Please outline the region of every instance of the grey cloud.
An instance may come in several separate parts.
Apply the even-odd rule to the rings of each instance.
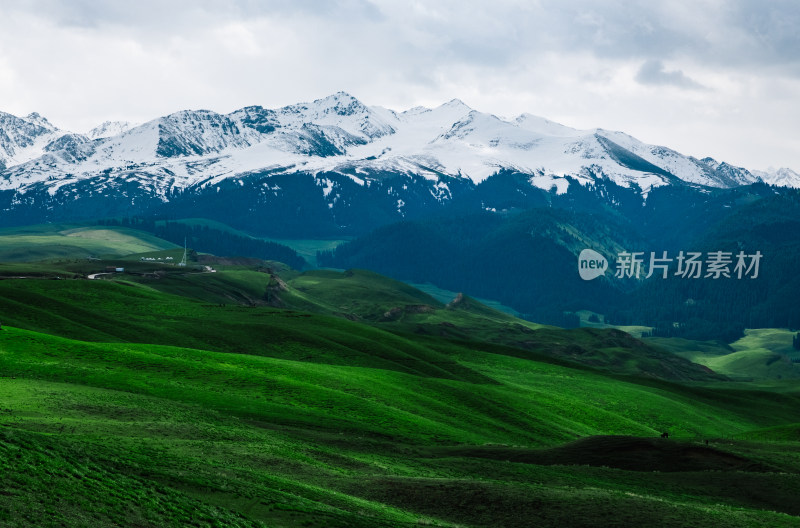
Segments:
[[[750,112],[747,126],[773,131],[784,152],[799,152],[796,140],[800,67],[800,2],[793,0],[673,0],[661,2],[638,0],[429,0],[111,0],[0,0],[0,109],[24,114],[35,110],[64,122],[58,124],[78,131],[107,119],[145,120],[181,108],[211,108],[224,111],[251,104],[278,106],[346,90],[368,102],[401,110],[419,104],[433,105],[458,96],[476,108],[509,115],[529,110],[582,127],[609,126],[627,130],[631,123],[655,124],[652,143],[676,123],[675,139],[685,140],[685,123],[723,120],[731,107]],[[681,88],[667,95],[655,90],[625,90],[633,83]],[[691,76],[692,70],[709,72],[706,91]],[[641,65],[635,80],[624,74],[630,64]],[[766,158],[763,144],[751,155]],[[775,158],[768,163],[798,166]],[[727,133],[732,127],[725,123],[716,129]]]
[[[332,35],[355,39],[367,26],[378,27],[400,40],[407,53],[419,58],[426,53],[425,63],[454,61],[482,66],[507,65],[546,53],[588,53],[602,59],[640,60],[688,58],[698,63],[729,68],[782,67],[786,73],[800,75],[800,3],[795,0],[737,0],[721,1],[673,0],[665,3],[646,0],[541,0],[537,1],[497,0],[491,3],[474,0],[443,0],[409,3],[377,0],[110,0],[101,2],[86,0],[25,0],[20,2],[0,1],[4,11],[26,12],[62,25],[143,35],[155,40],[190,32],[201,32],[220,23],[261,18],[282,20],[300,30],[311,22],[325,23]]]
[[[795,0],[732,0],[723,2],[687,0],[660,2],[637,0],[611,0],[599,3],[595,0],[542,0],[536,3],[503,1],[493,2],[490,6],[477,2],[450,2],[443,0],[435,4],[442,15],[433,21],[420,16],[411,22],[429,32],[437,32],[448,57],[470,63],[509,63],[527,56],[549,53],[588,53],[601,59],[624,60],[688,59],[701,64],[734,69],[744,67],[760,69],[781,66],[786,73],[800,75],[800,4]],[[381,6],[385,16],[387,7]]]
[[[682,24],[673,23],[673,19],[660,13],[657,4],[648,2],[641,3],[616,1],[611,3],[583,2],[570,2],[561,7],[553,7],[558,14],[557,24],[548,30],[559,36],[563,47],[589,51],[600,57],[617,58],[670,56],[688,49],[696,49],[707,45],[702,34],[696,34]]]
[[[738,39],[739,45],[718,50],[725,54],[725,60],[735,64],[748,63],[758,66],[775,67],[783,69],[785,73],[800,77],[800,2],[793,0],[775,0],[768,2],[753,0],[740,0],[734,3],[730,11],[730,23],[739,33],[733,37]]]
[[[635,78],[639,83],[649,85],[665,85],[674,86],[687,89],[696,89],[703,90],[707,88],[687,76],[680,70],[667,71],[662,61],[658,60],[647,60],[641,67]]]
[[[355,21],[364,20],[377,21],[381,16],[380,11],[367,0],[142,0],[107,0],[99,2],[95,0],[72,0],[65,2],[58,0],[24,0],[9,5],[7,10],[32,14],[61,26],[70,26],[89,29],[123,29],[138,33],[164,32],[179,33],[189,28],[200,29],[227,21],[241,21],[256,17],[293,16]],[[6,0],[0,0],[0,6],[4,6]]]

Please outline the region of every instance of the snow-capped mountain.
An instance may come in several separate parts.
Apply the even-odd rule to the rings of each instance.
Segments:
[[[64,134],[37,113],[33,113],[23,118],[17,117],[8,113],[0,112],[0,169],[22,164],[32,159],[42,156],[48,146],[54,147],[50,144]]]
[[[563,195],[574,185],[589,186],[608,181],[643,195],[662,185],[683,185],[725,188],[760,181],[749,171],[707,158],[697,160],[664,147],[645,144],[626,134],[599,129],[576,130],[527,113],[509,121],[473,109],[456,99],[432,109],[419,107],[401,112],[365,105],[347,93],[340,92],[325,98],[275,109],[249,106],[225,115],[206,110],[183,110],[139,125],[105,122],[85,135],[59,130],[36,113],[23,118],[0,113],[0,208],[7,213],[53,211],[44,217],[78,214],[130,214],[201,195],[206,197],[225,189],[249,190],[247,209],[256,214],[267,204],[296,200],[307,202],[312,192],[333,225],[342,226],[360,203],[381,203],[387,214],[400,218],[433,204],[444,204],[464,189],[474,189],[497,174],[513,173],[529,187],[520,192],[536,189]],[[80,208],[88,200],[99,207]]]
[[[126,121],[105,121],[85,134],[87,138],[92,139],[92,140],[115,136],[123,133],[129,130],[135,126],[134,124]]]
[[[2,114],[0,143],[6,168],[0,187],[19,189],[38,182],[60,180],[67,174],[75,180],[90,178],[105,171],[120,172],[133,165],[152,171],[155,178],[161,178],[165,172],[175,175],[170,185],[186,187],[211,179],[241,176],[255,170],[279,167],[310,172],[366,170],[372,172],[385,170],[465,177],[477,184],[503,168],[529,174],[536,183],[570,176],[585,184],[602,174],[625,187],[636,186],[647,192],[651,187],[682,182],[724,188],[757,180],[750,172],[708,159],[696,160],[664,147],[647,145],[624,133],[601,130],[576,130],[526,113],[510,122],[472,109],[457,99],[433,109],[417,108],[400,113],[378,107],[368,107],[344,92],[311,103],[297,104],[274,110],[253,106],[224,115],[209,111],[182,111],[133,127],[124,123],[104,123],[84,136],[60,131],[35,113],[24,119]],[[154,187],[164,190],[166,186],[155,183]]]
[[[770,168],[766,171],[753,171],[753,174],[766,183],[777,186],[786,187],[800,188],[800,174],[788,168],[782,168],[778,169]]]

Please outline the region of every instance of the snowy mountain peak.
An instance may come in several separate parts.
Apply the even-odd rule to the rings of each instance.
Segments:
[[[401,118],[408,123],[413,123],[417,122],[422,123],[434,124],[440,128],[438,135],[444,132],[460,121],[466,118],[474,110],[458,99],[454,99],[431,109],[420,107],[416,107],[400,114]],[[427,138],[431,140],[435,138]]]
[[[361,181],[363,175],[414,174],[439,183],[451,177],[478,183],[505,169],[528,175],[531,185],[565,191],[572,182],[588,185],[603,177],[647,194],[653,187],[665,185],[697,185],[727,188],[759,180],[744,169],[708,158],[698,160],[665,147],[646,144],[625,133],[599,129],[579,130],[527,113],[510,120],[472,109],[458,98],[432,108],[418,107],[399,113],[382,107],[369,107],[344,91],[323,98],[273,109],[250,105],[225,115],[208,110],[182,110],[136,126],[118,122],[106,122],[83,135],[58,130],[37,113],[21,118],[0,112],[0,189],[23,189],[36,184],[54,192],[67,182],[97,182],[119,177],[134,178],[163,197],[170,188],[188,188],[259,173],[340,173]],[[760,178],[764,180],[795,182],[796,172],[777,174]]]
[[[314,102],[326,113],[334,113],[341,116],[346,116],[353,115],[357,113],[368,112],[367,107],[357,99],[346,92],[341,91],[332,95]]]
[[[161,118],[159,118],[160,120],[177,122],[193,122],[216,119],[222,115],[207,109],[191,110],[187,110],[178,111]]]
[[[455,98],[441,105],[436,109],[440,109],[444,108],[467,112],[474,110],[461,100],[457,98]]]
[[[56,131],[58,128],[51,124],[47,119],[42,116],[37,112],[29,113],[25,118],[29,122],[42,127],[50,131]]]
[[[135,125],[126,121],[106,121],[86,133],[86,136],[90,139],[100,139],[119,135],[133,128]]]
[[[244,127],[250,128],[262,134],[268,134],[272,132],[277,128],[281,126],[278,120],[276,111],[263,108],[262,106],[248,106],[229,114],[228,117],[239,123]]]
[[[279,111],[289,114],[299,114],[314,119],[318,119],[331,114],[341,116],[350,116],[362,113],[368,113],[369,109],[357,99],[351,95],[345,92],[338,92],[327,97],[315,100],[310,103],[299,103],[284,107]]]
[[[307,124],[325,127],[334,127],[353,137],[359,138],[363,141],[370,141],[376,138],[392,134],[396,131],[391,124],[386,121],[374,111],[346,92],[339,92],[325,98],[316,100],[311,103],[300,103],[284,107],[277,111],[277,119],[283,127],[298,129]]]
[[[229,148],[243,148],[251,145],[250,136],[242,131],[237,124],[230,117],[207,110],[185,110],[177,112],[143,125],[148,128],[157,132],[157,142],[155,154],[160,157],[174,157],[199,156],[212,153],[216,153]]]
[[[545,118],[527,113],[523,113],[513,121],[518,127],[544,135],[566,137],[579,135],[585,132],[551,121]]]
[[[753,174],[757,176],[767,184],[786,187],[800,188],[800,174],[793,170],[788,168],[783,168],[775,169],[772,166],[765,171],[753,171]]]
[[[404,116],[412,116],[431,112],[431,109],[423,106],[417,106],[410,109],[404,111],[399,115]]]
[[[471,108],[462,101],[462,100],[458,98],[454,98],[444,103],[440,106],[449,106],[447,107],[459,106],[469,108],[471,111]]]
[[[45,146],[64,133],[59,130],[37,113],[28,114],[24,119],[7,113],[0,112],[0,169],[18,165],[43,155]]]

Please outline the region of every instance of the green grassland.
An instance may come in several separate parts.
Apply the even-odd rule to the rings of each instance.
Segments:
[[[630,525],[661,518],[661,526],[712,523],[728,526],[793,526],[796,502],[786,499],[797,491],[800,457],[782,452],[777,469],[770,454],[746,444],[713,443],[709,448],[691,441],[697,435],[713,438],[767,427],[772,423],[797,419],[797,398],[760,394],[728,394],[665,383],[656,384],[610,378],[600,373],[507,356],[501,350],[448,346],[451,359],[482,377],[467,381],[383,369],[145,344],[84,342],[7,327],[0,332],[0,445],[7,492],[0,495],[0,518],[14,526],[74,525],[79,526],[162,525],[233,526],[468,526],[591,525],[619,510]],[[608,433],[652,437],[666,427],[685,440],[647,443],[644,450],[591,435]],[[651,472],[649,458],[685,464],[677,474]],[[589,437],[583,447],[558,448],[565,442]],[[726,472],[734,473],[740,484],[731,490]]]
[[[763,329],[749,329],[745,331],[745,336],[734,342],[730,345],[735,351],[753,350],[757,349],[766,350],[776,353],[787,355],[797,354],[797,350],[792,347],[792,337],[797,333],[786,329],[765,328]]]
[[[523,321],[462,295],[446,302],[413,287],[364,270],[295,272],[278,263],[204,257],[187,268],[139,259],[183,253],[173,246],[144,248],[97,234],[102,243],[125,247],[101,262],[72,257],[31,264],[8,264],[7,272],[35,278],[0,280],[0,526],[396,527],[401,526],[493,527],[562,526],[800,526],[800,391],[787,380],[727,381],[678,356],[690,349],[707,358],[785,346],[786,334],[755,330],[734,344],[639,340],[615,329],[584,328],[567,331]],[[127,270],[98,280],[71,279],[118,264]]]
[[[679,356],[707,367],[734,380],[765,380],[800,379],[800,365],[791,360],[798,358],[798,351],[792,347],[792,338],[797,333],[784,329],[766,329],[745,329],[745,336],[730,344],[718,342],[701,342],[677,338],[650,338],[646,340]]]
[[[0,262],[25,262],[48,259],[69,259],[105,256],[119,256],[137,253],[167,249],[176,247],[175,245],[143,232],[120,227],[84,227],[49,225],[19,228],[0,230]]]
[[[586,328],[566,331],[525,321],[488,307],[466,296],[461,296],[446,305],[409,285],[363,270],[334,271],[318,270],[299,273],[283,269],[274,263],[264,263],[255,267],[216,265],[217,273],[203,273],[163,264],[159,270],[147,272],[155,264],[138,262],[108,261],[126,267],[127,273],[111,277],[116,284],[127,284],[127,288],[113,289],[107,284],[109,300],[119,298],[115,304],[122,307],[132,302],[127,297],[134,287],[142,294],[156,291],[204,301],[207,305],[186,310],[185,320],[159,319],[161,327],[169,327],[189,341],[196,332],[196,318],[230,317],[226,309],[242,311],[242,307],[270,307],[306,312],[364,323],[399,336],[411,336],[411,341],[417,342],[421,336],[435,336],[454,340],[479,341],[512,346],[536,354],[550,356],[622,374],[636,374],[665,379],[703,381],[716,377],[709,370],[656,347],[649,346],[618,331]],[[59,286],[47,286],[48,293],[37,298],[39,303],[61,302],[66,307],[73,299],[81,301],[82,306],[97,305],[97,301],[86,297],[92,290],[80,285],[65,283]],[[8,298],[36,293],[36,285],[7,282]],[[192,345],[200,348],[224,339],[204,333]],[[80,309],[77,324],[83,326],[88,319],[107,320],[110,312],[106,311],[93,318]],[[146,315],[158,301],[125,307],[129,313],[139,310]],[[151,330],[146,335],[159,337],[161,330]],[[236,324],[241,327],[249,318],[241,316]],[[171,343],[162,339],[154,342],[164,344]],[[22,287],[24,294],[12,293]],[[388,337],[381,337],[379,341],[387,342]],[[132,331],[123,338],[131,339]]]

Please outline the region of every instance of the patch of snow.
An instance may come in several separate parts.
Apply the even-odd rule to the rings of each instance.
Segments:
[[[323,179],[317,179],[316,181],[317,185],[323,187],[323,196],[327,198],[332,191],[334,187],[334,182],[329,179],[325,178]]]
[[[793,170],[788,168],[783,168],[775,169],[771,167],[765,171],[752,171],[754,175],[761,179],[764,182],[771,185],[786,187],[800,188],[800,174]]]
[[[119,135],[137,126],[127,121],[106,121],[84,134],[90,139],[100,139]]]
[[[568,190],[570,182],[563,177],[554,175],[546,175],[542,174],[531,177],[529,181],[534,186],[549,191],[554,188],[556,193],[558,195],[565,194]]]

